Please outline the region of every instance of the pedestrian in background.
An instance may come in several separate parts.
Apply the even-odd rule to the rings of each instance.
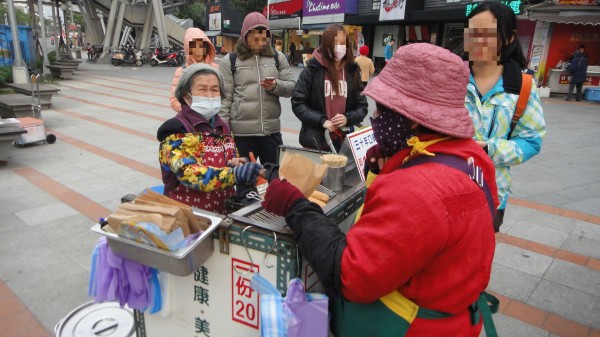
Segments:
[[[395,39],[392,38],[385,47],[384,54],[385,62],[387,63],[393,57],[394,53],[394,49]]]
[[[242,157],[248,157],[251,151],[263,163],[277,163],[277,147],[283,144],[281,132],[281,105],[278,97],[291,97],[295,84],[286,56],[271,47],[269,25],[266,18],[260,13],[254,12],[247,15],[244,20],[240,37],[237,42],[232,53],[221,59],[220,70],[224,80],[224,94],[220,116],[228,122],[235,137],[237,147]]]
[[[363,85],[366,87],[370,77],[374,74],[375,70],[374,65],[372,61],[368,56],[369,52],[369,46],[364,45],[359,48],[360,56],[355,59],[355,62],[359,65],[361,72],[361,77]]]
[[[289,62],[290,64],[294,64],[294,58],[296,49],[296,45],[293,43],[295,42],[291,42],[291,43],[289,47]]]
[[[536,84],[533,79],[530,89],[524,86],[524,76],[522,71],[527,65],[517,34],[517,18],[509,6],[493,1],[483,1],[470,13],[464,39],[465,51],[468,57],[471,73],[465,103],[471,115],[475,128],[475,139],[491,157],[496,167],[496,178],[500,204],[494,220],[494,227],[497,232],[503,222],[507,201],[510,194],[511,180],[510,167],[524,163],[540,152],[546,131],[544,116]],[[528,95],[521,118],[511,127],[511,121],[515,113],[522,88],[526,91],[523,95]]]
[[[564,99],[568,101],[572,100],[573,92],[574,88],[577,87],[577,92],[576,101],[582,101],[582,85],[586,82],[587,78],[587,70],[589,62],[588,56],[585,52],[585,46],[581,45],[579,49],[575,51],[574,55],[568,66],[568,70],[571,76],[569,84],[568,96]]]
[[[303,147],[324,150],[331,150],[325,139],[325,131],[328,131],[334,146],[338,152],[346,134],[352,131],[353,127],[360,124],[367,114],[368,105],[366,97],[361,95],[363,88],[361,81],[359,66],[355,63],[350,46],[350,40],[343,26],[338,24],[332,24],[324,30],[320,47],[312,53],[313,58],[309,60],[306,67],[300,75],[291,100],[293,112],[302,123],[299,138],[299,142]]]
[[[200,28],[188,28],[185,33],[184,38],[184,65],[176,69],[172,81],[172,85],[170,99],[171,108],[176,112],[181,112],[181,104],[175,96],[175,90],[179,82],[179,79],[184,68],[196,63],[206,63],[218,69],[218,65],[213,62],[216,56],[216,51],[214,46],[205,33]]]

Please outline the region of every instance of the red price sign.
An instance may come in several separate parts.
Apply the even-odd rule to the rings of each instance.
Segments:
[[[251,268],[255,272],[259,272],[259,266],[232,257],[232,319],[235,321],[258,330],[259,324],[259,294],[251,287],[250,278],[252,277]],[[243,275],[239,274],[241,273],[246,273]]]
[[[585,80],[584,85],[592,86],[596,86],[599,85],[600,81],[600,77],[598,76],[587,76],[586,81]],[[559,84],[569,84],[570,82],[571,76],[567,75],[560,75],[559,82]]]

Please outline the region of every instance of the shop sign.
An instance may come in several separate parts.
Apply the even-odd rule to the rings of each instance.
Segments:
[[[592,86],[596,86],[600,85],[600,76],[587,76],[586,80],[583,84],[583,85]],[[570,82],[571,76],[569,75],[564,74],[559,76],[559,84],[569,84]]]
[[[271,3],[269,7],[270,11],[269,15],[271,20],[287,19],[290,18],[300,17],[302,13],[302,0],[292,0],[290,1],[286,1],[275,3]]]
[[[524,3],[520,0],[504,0],[500,2],[511,8],[516,15],[519,15],[523,13],[524,9]],[[466,7],[466,12],[465,16],[467,16],[480,4],[478,3],[471,3],[473,4],[468,4]]]
[[[213,13],[209,14],[209,30],[212,31],[220,31],[221,29],[221,13],[219,12],[217,13]]]
[[[362,181],[365,181],[364,170],[365,163],[366,159],[366,153],[369,148],[376,144],[372,128],[368,127],[357,131],[348,135],[347,136],[358,171],[360,175]]]
[[[561,5],[596,5],[596,0],[558,0],[558,4]]]
[[[303,17],[312,16],[316,16],[337,14],[341,14],[345,13],[344,0],[304,0],[303,3]]]
[[[380,6],[379,20],[381,21],[400,20],[404,20],[405,14],[406,4],[406,0],[382,0]]]
[[[221,12],[220,5],[219,3],[210,3],[208,10],[209,13],[216,13]]]

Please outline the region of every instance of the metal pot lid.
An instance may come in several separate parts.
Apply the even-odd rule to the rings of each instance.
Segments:
[[[59,322],[55,328],[56,337],[88,337],[92,336],[113,337],[135,337],[135,322],[133,312],[127,309],[121,308],[118,303],[110,302],[95,304],[91,301],[75,309]]]

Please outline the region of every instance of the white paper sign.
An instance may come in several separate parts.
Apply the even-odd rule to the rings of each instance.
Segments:
[[[376,144],[376,141],[373,134],[372,128],[368,127],[347,135],[347,136],[354,159],[362,181],[365,181],[364,170],[365,163],[366,157],[366,153],[369,148]]]

